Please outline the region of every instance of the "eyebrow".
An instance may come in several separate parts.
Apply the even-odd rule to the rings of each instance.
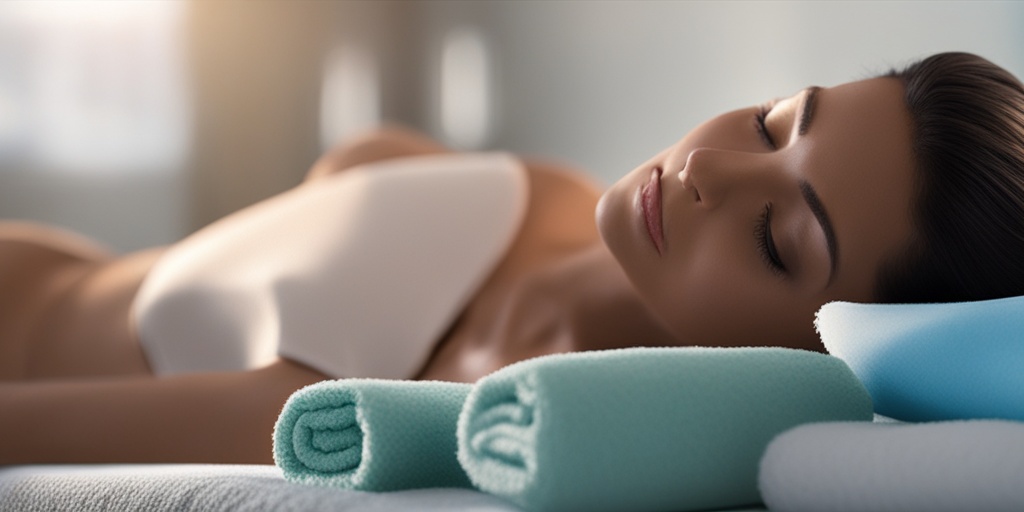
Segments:
[[[830,219],[816,191],[808,181],[800,180],[800,187],[802,196],[818,222],[825,236],[827,248],[830,260],[830,272],[828,282],[831,283],[836,273],[837,263],[837,242],[834,229]],[[798,124],[798,136],[806,135],[815,112],[818,97],[821,87],[811,86],[805,89],[805,96]]]
[[[802,180],[800,182],[800,190],[805,201],[820,225],[825,236],[827,248],[830,260],[830,272],[828,282],[831,283],[836,272],[837,264],[837,242],[834,229],[830,219],[820,199],[815,190],[809,182]]]
[[[805,89],[805,96],[803,106],[798,125],[798,135],[802,136],[806,134],[809,128],[815,109],[818,92],[822,89],[817,86],[812,86]]]

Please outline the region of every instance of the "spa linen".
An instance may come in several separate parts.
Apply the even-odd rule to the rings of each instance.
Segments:
[[[916,424],[820,423],[799,426],[780,435],[770,443],[760,464],[759,482],[764,500],[773,511],[788,512],[962,512],[966,511],[1017,512],[1024,510],[1024,423],[994,420],[975,420]]]
[[[274,434],[274,459],[288,481],[361,490],[382,491],[431,487],[471,487],[456,458],[455,426],[459,412],[470,389],[469,384],[428,381],[403,381],[364,379],[327,380],[302,388],[288,399],[276,424]]]
[[[829,353],[843,359],[861,380],[871,395],[878,413],[903,421],[935,421],[961,419],[1004,419],[1024,421],[1024,296],[982,301],[927,304],[869,304],[834,302],[824,305],[817,314],[816,326]]]
[[[253,369],[265,366],[281,356],[307,365],[333,378],[370,378],[409,379],[425,364],[433,347],[506,254],[527,211],[529,181],[521,161],[502,152],[418,156],[386,160],[359,166],[319,180],[316,187],[301,186],[247,208],[244,214],[224,217],[166,251],[146,277],[132,305],[133,321],[150,364],[157,375]]]
[[[757,481],[758,462],[772,437],[798,424],[817,421],[872,420],[872,407],[867,391],[839,358],[807,351],[778,348],[688,348],[636,348],[546,356],[514,364],[481,379],[474,385],[458,421],[459,460],[475,486],[534,511],[668,510],[681,511],[736,507],[761,502]]]

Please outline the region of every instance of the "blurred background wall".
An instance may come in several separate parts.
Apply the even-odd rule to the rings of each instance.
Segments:
[[[978,53],[1024,77],[1024,2],[806,2],[536,1],[206,1],[82,1],[0,2],[0,217],[44,221],[80,231],[122,252],[173,241],[221,216],[297,184],[323,149],[349,134],[386,121],[416,127],[460,149],[501,149],[556,158],[590,171],[606,184],[674,141],[700,121],[725,110],[792,93],[809,84],[828,85],[865,77],[937,51],[962,50]]]

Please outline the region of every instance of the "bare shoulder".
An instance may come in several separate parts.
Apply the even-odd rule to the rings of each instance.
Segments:
[[[439,142],[420,132],[398,125],[388,125],[364,132],[341,142],[323,154],[312,167],[306,177],[307,181],[334,174],[359,165],[377,161],[408,156],[447,153],[452,151]]]
[[[532,181],[536,183],[542,192],[558,195],[568,194],[595,203],[603,192],[602,188],[598,184],[588,173],[581,169],[566,163],[551,160],[528,157],[521,157]]]
[[[594,217],[595,208],[603,190],[587,173],[571,165],[550,160],[524,158],[523,161],[527,169],[530,180],[530,207],[524,223],[524,231],[528,230],[533,231],[533,235],[556,243],[569,249],[595,242],[598,238]]]

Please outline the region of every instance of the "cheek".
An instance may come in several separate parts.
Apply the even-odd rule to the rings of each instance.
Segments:
[[[807,336],[813,336],[812,314],[805,314],[787,293],[786,283],[769,272],[756,266],[759,262],[747,260],[731,246],[704,245],[704,250],[694,252],[685,265],[672,269],[671,277],[664,280],[655,294],[657,313],[666,323],[682,344],[708,346],[796,346],[807,343]]]
[[[688,265],[680,269],[675,280],[678,284],[664,294],[673,307],[665,309],[664,314],[671,319],[672,329],[683,343],[701,345],[731,345],[736,343],[737,331],[735,327],[737,322],[750,322],[757,311],[749,306],[758,302],[757,297],[758,288],[750,278],[749,273],[734,256],[725,251],[717,251],[705,246],[693,255]]]
[[[623,200],[620,196],[620,190],[615,186],[605,191],[598,201],[595,212],[596,226],[601,237],[604,242],[615,255],[620,251],[618,246],[622,243],[619,239],[623,237],[624,230],[629,228],[626,224]]]

